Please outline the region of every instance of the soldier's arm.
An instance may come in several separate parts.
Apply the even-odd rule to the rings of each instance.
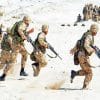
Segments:
[[[29,34],[31,33],[34,32],[34,28],[32,28],[26,32]]]
[[[44,36],[42,35],[40,35],[38,39],[39,42],[41,46],[45,47],[46,49],[48,47],[48,43],[44,41]]]
[[[85,40],[84,46],[88,53],[91,54],[95,51],[90,45],[92,40],[92,37],[89,35],[88,35]]]
[[[26,25],[22,24],[18,27],[18,32],[22,39],[25,40],[27,39],[23,32],[25,30],[25,26]]]
[[[77,50],[76,44],[70,51],[70,55],[71,53],[73,55]]]

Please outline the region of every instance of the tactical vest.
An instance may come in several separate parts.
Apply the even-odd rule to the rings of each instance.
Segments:
[[[92,37],[92,40],[90,44],[91,47],[94,43],[94,38],[91,34],[91,32],[90,31],[86,31],[88,32],[84,33],[80,40],[78,40],[76,45],[77,49],[81,51],[85,51],[85,54],[88,55],[89,55],[88,51],[85,49],[84,44],[85,40],[88,35],[91,35]]]
[[[3,39],[1,43],[1,49],[4,50],[8,51],[12,50],[10,45],[8,41],[9,41],[9,37],[11,37],[7,34],[6,33],[3,37]]]
[[[38,39],[40,35],[41,34],[43,33],[39,33],[35,41],[35,47],[36,51],[42,51],[40,52],[45,53],[46,52],[46,48],[40,45],[39,41],[38,40]],[[44,41],[47,42],[45,37]]]
[[[21,37],[18,32],[18,27],[24,22],[22,21],[18,21],[20,22],[16,22],[12,28],[11,31],[14,43],[19,43],[23,44],[24,41]],[[26,28],[23,32],[26,36]]]

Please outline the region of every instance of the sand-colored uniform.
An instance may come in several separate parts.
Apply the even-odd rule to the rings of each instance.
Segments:
[[[13,66],[13,62],[12,53],[12,39],[10,35],[9,34],[5,34],[3,37],[3,39],[1,43],[1,50],[2,48],[1,54],[0,67],[1,70],[4,66],[5,68],[4,69],[4,73],[7,75],[10,70]]]
[[[25,67],[25,63],[27,59],[27,52],[24,46],[24,41],[21,37],[18,32],[18,30],[21,30],[23,33],[23,35],[27,35],[26,34],[27,25],[22,21],[18,22],[16,23],[18,23],[16,29],[14,25],[12,28],[12,32],[13,36],[12,34],[13,42],[12,40],[13,46],[13,58],[14,60],[12,61],[16,62],[16,59],[19,52],[22,56],[21,61],[21,67]]]
[[[46,37],[45,33],[41,32],[42,33],[39,33],[35,42],[35,49],[31,55],[30,54],[31,59],[35,61],[35,63],[36,63],[38,64],[34,66],[36,66],[36,70],[34,67],[33,65],[34,75],[34,76],[38,76],[39,73],[42,67],[45,67],[47,65],[47,61],[45,55],[46,50],[47,46],[48,45],[46,41]]]
[[[36,43],[36,53],[35,51],[36,62],[40,63],[39,64],[39,68],[44,67],[48,64],[47,63],[45,56],[46,48],[47,42],[46,41],[46,37],[45,33],[41,32],[42,33],[39,33]]]
[[[92,35],[91,36],[91,32],[87,32],[88,35],[87,36],[85,39],[84,43],[84,47],[87,52],[86,54],[84,50],[80,51],[79,50],[78,57],[80,66],[82,69],[77,72],[79,76],[85,76],[84,82],[83,86],[87,86],[91,80],[92,78],[92,71],[91,66],[89,60],[89,55],[91,55],[92,54],[94,50],[90,45],[93,45],[94,41],[94,39]],[[87,53],[88,53],[88,54],[87,55]]]

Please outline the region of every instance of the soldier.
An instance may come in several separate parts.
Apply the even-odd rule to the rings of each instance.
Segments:
[[[21,60],[21,67],[20,76],[27,76],[28,74],[24,71],[26,60],[27,62],[27,52],[24,46],[24,40],[27,40],[27,36],[28,34],[33,32],[34,30],[34,28],[33,28],[28,31],[27,30],[28,27],[31,20],[29,16],[24,16],[23,20],[15,23],[12,28],[11,30],[12,34],[13,42],[12,40],[13,44],[13,50],[14,48],[13,52],[14,50],[13,54],[14,58],[13,56],[14,60],[15,63],[16,60],[18,52],[19,53],[20,53],[22,57]]]
[[[71,49],[70,53],[75,55],[75,52],[77,54],[77,58],[79,65],[80,63],[81,70],[77,71],[72,70],[71,73],[71,83],[72,83],[74,78],[76,77],[74,76],[85,76],[84,82],[83,85],[83,89],[87,88],[87,86],[88,86],[90,81],[92,80],[92,74],[93,76],[92,71],[91,67],[92,67],[90,64],[89,59],[89,55],[90,57],[92,53],[96,51],[91,47],[94,43],[94,37],[97,33],[98,29],[98,26],[94,24],[92,24],[90,28],[90,30],[85,33],[84,34],[80,40],[80,43],[76,43],[78,44],[72,49]]]
[[[83,19],[84,21],[88,20],[88,5],[85,5],[84,9],[83,7]]]
[[[33,69],[34,73],[34,76],[38,76],[41,69],[41,68],[46,66],[47,64],[47,62],[45,56],[46,48],[48,48],[48,43],[46,41],[46,36],[48,33],[48,25],[42,25],[42,32],[39,33],[35,41],[35,49],[32,53],[31,55],[31,59],[35,61],[36,62],[32,64]]]
[[[78,14],[77,18],[77,22],[81,22],[82,20],[82,18],[80,14]]]
[[[7,28],[7,34],[4,34],[1,44],[1,49],[2,49],[1,53],[1,57],[0,68],[1,70],[4,66],[5,67],[3,73],[0,77],[0,81],[4,81],[5,79],[5,78],[10,70],[13,66],[12,55],[12,42],[11,33],[9,28]]]

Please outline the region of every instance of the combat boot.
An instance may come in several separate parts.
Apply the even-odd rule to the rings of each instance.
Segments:
[[[5,81],[5,79],[6,75],[4,73],[1,77],[0,75],[0,81]]]
[[[71,83],[73,83],[73,80],[77,74],[77,72],[73,70],[71,70]]]
[[[32,66],[34,72],[33,76],[38,76],[38,75],[40,71],[39,67],[39,63],[33,63]]]
[[[28,75],[24,70],[24,68],[21,68],[20,75],[21,76],[28,76]]]

